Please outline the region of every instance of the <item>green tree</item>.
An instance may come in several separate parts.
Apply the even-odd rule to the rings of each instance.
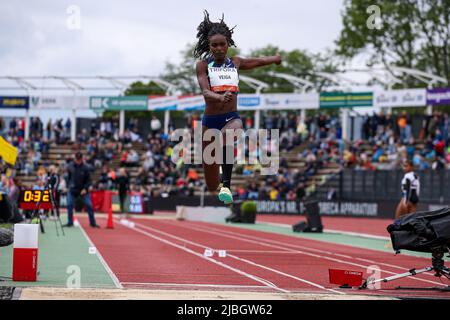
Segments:
[[[345,0],[342,14],[343,28],[336,42],[337,47],[336,53],[345,58],[350,59],[362,53],[370,55],[366,65],[381,64],[388,68],[392,64],[403,67],[420,69],[446,78],[450,85],[450,0],[385,0],[376,2],[380,9],[381,17],[381,23],[378,28],[372,24],[374,12],[367,9],[375,2],[371,0]],[[424,84],[414,78],[405,76],[402,80],[406,86],[423,86]]]
[[[268,46],[250,51],[249,55],[242,55],[240,48],[230,47],[227,55],[231,57],[238,55],[244,57],[253,57],[270,56],[278,54],[282,55],[283,63],[280,65],[272,65],[250,70],[242,71],[241,74],[249,76],[267,83],[271,87],[262,92],[268,93],[271,92],[293,92],[294,88],[292,84],[283,79],[269,76],[268,73],[273,72],[284,73],[296,76],[312,81],[319,88],[330,85],[330,83],[314,75],[314,71],[336,72],[338,68],[332,52],[328,52],[324,54],[311,54],[306,51],[297,49],[290,51],[284,51],[274,46],[268,45]],[[193,55],[194,44],[187,44],[186,49],[181,52],[182,59],[180,63],[176,64],[168,62],[161,78],[177,86],[181,94],[199,94],[200,92],[195,73],[195,65],[196,61]],[[240,93],[253,93],[254,89],[252,88],[243,81],[240,81]]]
[[[142,81],[138,81],[130,84],[130,86],[125,90],[124,94],[125,96],[138,95],[165,95],[165,90],[158,85],[155,82],[151,81],[147,82],[149,83],[143,83]]]

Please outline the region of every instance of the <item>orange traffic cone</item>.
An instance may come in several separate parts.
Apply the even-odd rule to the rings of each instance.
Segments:
[[[78,227],[79,226],[79,222],[76,217],[74,213],[73,216],[73,224]]]
[[[115,228],[113,226],[113,221],[112,208],[110,205],[108,212],[107,228],[106,226],[107,229],[111,229]]]

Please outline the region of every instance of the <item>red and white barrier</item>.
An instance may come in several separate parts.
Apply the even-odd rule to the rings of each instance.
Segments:
[[[13,281],[37,281],[38,254],[38,242],[39,224],[15,224],[14,229],[13,259],[13,276],[12,274]]]

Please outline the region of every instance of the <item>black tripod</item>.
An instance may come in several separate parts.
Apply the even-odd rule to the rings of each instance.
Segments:
[[[384,283],[395,280],[431,271],[434,271],[436,277],[441,277],[443,276],[450,280],[450,268],[445,267],[443,258],[445,252],[450,252],[450,249],[447,247],[441,247],[432,251],[432,266],[426,267],[418,270],[414,268],[405,273],[395,275],[381,279],[374,279],[368,278],[359,289],[366,289],[368,285],[372,285],[379,282],[384,282]],[[434,290],[450,292],[450,286],[444,287],[427,287],[423,288],[419,287],[403,287],[399,286],[394,289],[413,290]]]
[[[65,236],[63,226],[61,221],[60,216],[59,208],[54,198],[53,188],[55,183],[51,176],[44,187],[43,194],[48,191],[51,204],[50,215],[54,217],[55,219],[56,234],[59,236],[58,225],[58,221],[63,235]],[[41,196],[41,200],[36,204],[36,208],[33,212],[31,217],[31,221],[38,219],[40,227],[42,233],[45,233],[45,229],[39,214],[42,197]]]

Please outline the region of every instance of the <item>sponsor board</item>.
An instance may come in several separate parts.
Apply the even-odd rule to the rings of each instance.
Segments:
[[[27,96],[0,96],[0,109],[28,109],[29,107],[29,97]]]
[[[426,89],[403,89],[401,90],[379,91],[374,91],[374,99],[373,97],[375,107],[422,107],[426,106]]]
[[[90,105],[90,100],[89,96],[30,96],[30,108],[33,109],[89,109]]]

